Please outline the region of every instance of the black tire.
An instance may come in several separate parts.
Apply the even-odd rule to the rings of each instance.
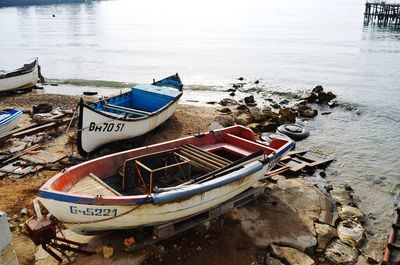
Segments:
[[[48,103],[39,103],[41,104],[34,105],[33,108],[33,114],[40,113],[47,113],[52,111],[53,109],[52,105]]]
[[[83,95],[94,96],[92,95],[96,95],[99,93],[95,91],[85,91],[84,90]]]
[[[282,125],[277,128],[277,132],[288,136],[292,139],[298,141],[304,139],[308,137],[310,133],[305,129],[299,125],[295,124],[285,124],[283,125]]]

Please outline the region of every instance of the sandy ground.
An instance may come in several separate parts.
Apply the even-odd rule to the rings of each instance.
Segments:
[[[236,223],[228,223],[223,230],[214,230],[212,244],[204,244],[200,247],[205,250],[189,254],[181,252],[169,255],[162,259],[151,257],[148,264],[202,264],[206,260],[223,260],[231,264],[249,264],[255,257],[255,248],[240,231],[236,232]],[[176,112],[167,122],[155,131],[140,139],[136,143],[130,142],[122,144],[123,149],[131,148],[137,145],[151,144],[190,135],[207,130],[216,113],[216,107],[196,107],[188,105],[178,105]],[[21,208],[28,208],[29,215],[33,214],[32,199],[36,197],[38,188],[42,185],[52,176],[57,173],[57,170],[44,170],[28,175],[20,179],[13,179],[7,178],[0,180],[0,209],[6,212],[9,217],[22,223],[27,218],[20,218]],[[26,112],[32,110],[32,105],[45,102],[50,103],[54,106],[73,110],[79,101],[80,96],[44,95],[39,95],[32,93],[28,93],[0,98],[0,109],[11,108],[19,108]],[[22,228],[17,227],[13,232],[13,240],[17,255],[21,264],[34,264],[34,256],[35,246],[24,234]],[[69,155],[75,151],[68,143],[68,136],[64,134],[45,143],[46,149],[55,147]],[[193,237],[189,232],[171,240],[181,240],[185,237]],[[28,114],[24,114],[23,123],[29,123],[30,118]],[[113,151],[115,147],[111,146],[110,148],[102,151],[102,153]],[[88,100],[95,101],[94,97]]]

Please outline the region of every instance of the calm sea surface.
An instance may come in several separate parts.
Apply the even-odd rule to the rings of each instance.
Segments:
[[[327,178],[335,183],[348,182],[354,189],[360,207],[372,217],[368,222],[370,244],[368,248],[379,254],[389,228],[393,206],[394,196],[400,189],[400,79],[400,32],[377,27],[363,27],[364,0],[302,0],[289,0],[271,1],[259,0],[237,1],[233,0],[171,1],[151,0],[138,2],[129,0],[115,0],[69,4],[0,8],[0,68],[13,69],[28,61],[28,58],[39,57],[43,74],[49,78],[65,79],[70,78],[108,80],[132,82],[145,82],[177,72],[182,76],[185,84],[227,87],[235,78],[242,76],[250,80],[260,79],[265,89],[295,91],[321,84],[338,95],[341,101],[357,106],[360,115],[339,109],[327,116],[320,116],[308,124],[312,136],[300,144],[337,156],[337,160],[331,167],[332,174]]]

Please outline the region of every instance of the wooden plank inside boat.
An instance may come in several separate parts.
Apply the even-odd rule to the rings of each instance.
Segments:
[[[98,177],[91,173],[89,173],[89,175],[83,178],[70,189],[69,193],[92,195],[98,196],[96,195],[107,196],[121,196],[121,194],[116,191],[106,184],[100,179]]]

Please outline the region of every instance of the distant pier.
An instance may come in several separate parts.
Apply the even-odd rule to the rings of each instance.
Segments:
[[[400,4],[396,3],[387,3],[382,1],[380,2],[366,2],[365,6],[364,19],[364,24],[367,25],[371,23],[375,23],[381,26],[388,26],[393,27],[400,28]]]

